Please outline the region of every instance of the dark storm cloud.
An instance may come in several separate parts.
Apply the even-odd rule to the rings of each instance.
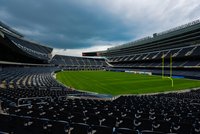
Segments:
[[[27,37],[40,42],[51,45],[52,47],[61,48],[81,48],[90,47],[99,41],[119,41],[130,40],[134,35],[128,35],[127,31],[130,27],[122,24],[121,20],[116,17],[113,17],[108,14],[94,2],[93,6],[89,5],[85,5],[84,1],[72,0],[73,1],[65,0],[41,0],[36,1],[24,0],[1,0],[0,11],[4,13],[4,15],[0,15],[0,19],[15,28],[22,33]]]
[[[112,46],[121,43],[130,41],[151,35],[155,32],[160,32],[183,24],[199,18],[200,10],[200,0],[168,0],[164,1],[158,0],[0,0],[0,20],[13,27],[23,34],[27,37],[42,43],[47,44],[55,48],[72,49],[76,49],[89,48],[93,47],[94,51],[96,50],[95,46]]]

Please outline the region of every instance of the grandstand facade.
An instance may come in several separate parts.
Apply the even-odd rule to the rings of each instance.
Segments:
[[[51,56],[53,48],[25,39],[24,36],[1,22],[0,23],[0,133],[6,134],[7,133],[21,134],[25,133],[34,134],[42,134],[46,133],[57,134],[118,134],[190,134],[200,134],[200,89],[193,90],[181,93],[162,93],[151,95],[123,95],[109,98],[99,94],[79,91],[63,85],[55,80],[55,73],[64,69],[69,70],[96,70],[100,69],[111,70],[131,70],[152,72],[154,74],[161,74],[162,62],[163,57],[165,60],[165,74],[169,76],[169,60],[171,56],[173,60],[173,75],[176,75],[193,78],[200,78],[200,39],[199,35],[200,31],[200,25],[199,21],[195,21],[188,24],[160,33],[153,34],[153,37],[148,37],[116,47],[109,48],[105,51],[97,52],[83,53],[84,56],[88,55],[92,56],[99,55],[106,57],[106,60],[98,58],[78,57],[58,55]]]
[[[159,33],[154,33],[153,36],[149,36],[144,38],[115,47],[109,48],[105,51],[100,52],[96,52],[103,56],[107,57],[107,61],[112,65],[112,69],[128,69],[126,68],[133,69],[136,71],[144,71],[151,72],[154,74],[161,74],[162,62],[163,57],[165,60],[164,66],[166,75],[169,75],[170,57],[172,57],[173,61],[173,74],[187,77],[192,78],[200,78],[200,57],[199,59],[200,53],[200,35],[199,37],[200,29],[200,21],[198,20],[172,29]]]

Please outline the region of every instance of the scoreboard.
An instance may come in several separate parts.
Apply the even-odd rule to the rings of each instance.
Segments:
[[[101,56],[101,53],[97,52],[84,52],[83,51],[82,56]]]

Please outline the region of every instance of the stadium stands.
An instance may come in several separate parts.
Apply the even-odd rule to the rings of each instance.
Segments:
[[[5,67],[7,68],[2,68],[2,70],[0,72],[1,77],[0,80],[1,87],[18,88],[25,88],[32,87],[30,88],[51,87],[60,87],[60,84],[52,77],[51,72],[52,72],[57,69],[56,68],[46,67],[25,67],[27,68],[21,67]]]
[[[65,87],[54,79],[55,72],[65,69],[69,69],[73,70],[80,69],[100,69],[105,68],[109,70],[127,70],[146,71],[155,74],[161,74],[162,60],[163,56],[165,59],[165,74],[169,76],[169,59],[171,54],[173,59],[173,74],[193,78],[200,78],[200,72],[199,68],[200,64],[199,53],[200,49],[199,40],[199,30],[200,24],[197,22],[182,26],[173,30],[162,33],[154,34],[155,37],[149,37],[130,43],[103,51],[101,55],[107,55],[107,61],[102,59],[55,55],[51,61],[52,48],[47,47],[27,40],[20,34],[0,22],[0,117],[0,133],[15,133],[20,134],[25,133],[38,134],[47,133],[58,134],[56,133],[79,134],[161,134],[167,133],[184,134],[200,134],[200,89],[193,90],[185,92],[165,93],[150,95],[127,95],[110,98],[103,98],[97,94],[73,90],[69,87]]]
[[[180,93],[164,94],[144,96],[122,96],[111,101],[91,99],[71,99],[59,100],[43,99],[42,103],[38,103],[38,101],[32,102],[31,104],[18,107],[8,103],[3,102],[1,105],[3,113],[1,120],[2,124],[0,127],[1,130],[6,129],[2,126],[7,124],[7,129],[5,132],[18,132],[24,133],[28,131],[35,133],[45,133],[52,132],[56,130],[59,132],[84,133],[116,133],[139,133],[137,132],[145,133],[150,132],[154,133],[158,132],[167,133],[179,133],[181,134],[200,133],[199,110],[199,90],[186,93]],[[18,122],[18,126],[14,126],[11,122]],[[38,130],[34,130],[36,126],[38,126]]]
[[[66,68],[64,69],[70,69],[68,70],[73,69],[91,69],[89,70],[93,69],[98,70],[96,69],[101,69],[106,66],[105,60],[101,58],[100,59],[98,58],[89,58],[79,57],[69,56],[55,55],[52,60],[51,63],[52,64],[54,64],[58,66],[62,66]]]
[[[170,65],[170,57],[172,57],[173,63],[172,61],[173,75],[182,75],[186,77],[192,78],[195,74],[199,73],[200,61],[199,57],[200,55],[199,50],[200,52],[200,45],[199,43],[200,39],[198,35],[200,28],[200,24],[198,20],[194,25],[190,25],[190,22],[187,27],[182,28],[177,31],[173,30],[163,34],[156,34],[152,37],[146,38],[144,40],[140,40],[135,42],[131,42],[123,45],[111,48],[101,53],[101,55],[105,55],[107,58],[107,62],[112,65],[111,69],[126,69],[128,68],[133,70],[142,71],[147,70],[155,74],[161,74],[161,68],[164,66],[165,71],[167,76],[169,71]],[[165,60],[164,65],[162,63],[163,58]],[[194,78],[200,78],[197,74]],[[195,72],[191,72],[192,69]]]
[[[11,32],[13,31],[8,30],[3,27],[6,24],[0,23],[0,61],[23,62],[21,63],[40,63],[44,64],[45,63],[49,63],[52,57],[51,58],[51,53],[53,49],[37,43],[26,39],[22,36],[18,34]]]

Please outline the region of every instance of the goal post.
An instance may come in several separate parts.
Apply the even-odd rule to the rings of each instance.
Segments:
[[[162,58],[162,79],[167,78],[171,80],[171,86],[173,87],[174,86],[174,82],[172,76],[173,71],[172,73],[173,69],[172,71],[173,67],[173,66],[172,61],[173,63],[172,58],[172,54],[170,54],[170,62],[169,66],[170,64],[169,68],[170,72],[169,77],[165,77],[165,59],[164,58],[165,56],[163,51]]]
[[[170,76],[172,79],[172,69],[173,65],[172,60],[172,54],[170,54]]]
[[[163,51],[162,58],[162,78],[164,78],[164,53]]]

